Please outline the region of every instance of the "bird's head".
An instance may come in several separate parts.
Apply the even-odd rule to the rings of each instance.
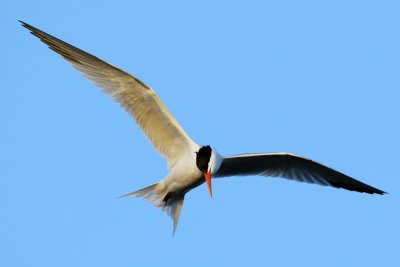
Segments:
[[[199,169],[203,174],[205,178],[211,198],[212,198],[212,188],[211,184],[212,168],[211,160],[213,152],[210,146],[208,145],[206,146],[202,146],[196,154],[196,162],[197,166]]]

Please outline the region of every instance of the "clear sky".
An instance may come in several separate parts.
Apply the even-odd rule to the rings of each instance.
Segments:
[[[400,258],[399,160],[400,138],[400,5],[398,1],[101,1],[7,1],[2,4],[1,26],[2,34],[1,49],[0,148],[0,266],[399,266]],[[167,173],[166,163],[154,150],[130,117],[107,96],[103,94],[62,59],[19,25],[19,18],[134,74],[153,88],[191,137],[200,144],[210,144],[224,155],[252,152],[273,152],[286,151],[309,157],[389,193],[383,196],[363,194],[267,177],[227,178],[213,181],[214,198],[210,200],[205,184],[187,194],[176,234],[172,237],[172,222],[168,216],[144,201],[136,198],[118,199],[120,195],[142,188],[163,178]]]

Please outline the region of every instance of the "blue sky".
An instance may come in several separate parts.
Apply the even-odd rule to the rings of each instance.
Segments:
[[[0,266],[370,266],[397,266],[400,259],[399,173],[400,53],[400,4],[396,1],[115,1],[95,2],[5,1],[0,19],[3,38],[0,44],[2,53],[2,94],[0,108],[0,212]],[[370,195],[265,177],[229,178],[214,180],[212,201],[204,185],[190,192],[186,199],[176,234],[172,238],[172,222],[165,214],[140,199],[117,199],[118,196],[151,184],[163,178],[167,172],[166,163],[155,151],[128,115],[109,98],[83,78],[63,60],[21,27],[19,18],[134,74],[153,88],[192,138],[198,143],[211,145],[224,155],[252,152],[269,152],[286,151],[309,157],[389,193],[383,196]]]

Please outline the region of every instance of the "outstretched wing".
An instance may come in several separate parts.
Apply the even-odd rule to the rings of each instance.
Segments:
[[[256,175],[280,177],[301,182],[313,183],[325,186],[330,186],[344,189],[372,194],[384,194],[385,192],[354,179],[342,173],[316,162],[293,154],[285,153],[269,153],[265,154],[247,154],[225,157],[219,169],[214,175],[214,177],[239,176]]]
[[[164,156],[168,161],[168,165],[172,166],[182,153],[186,152],[194,143],[167,109],[153,90],[141,81],[127,72],[71,45],[40,30],[26,23],[20,21],[24,27],[30,30],[33,35],[37,37],[54,51],[60,55],[70,63],[87,78],[109,95],[117,102],[131,115],[160,154]]]

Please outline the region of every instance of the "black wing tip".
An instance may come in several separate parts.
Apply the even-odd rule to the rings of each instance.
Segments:
[[[30,32],[30,33],[39,38],[42,40],[43,40],[43,37],[48,36],[52,37],[56,39],[58,39],[54,37],[33,26],[23,21],[19,20],[18,20],[24,28],[28,29]]]
[[[374,194],[381,195],[390,194],[386,192],[378,189],[376,188],[360,189],[362,190],[358,189],[353,189],[343,188],[345,189],[353,191],[357,191],[361,193],[365,193],[373,195]]]
[[[371,186],[364,184],[360,188],[359,184],[358,186],[350,185],[352,186],[340,184],[342,185],[340,185],[331,183],[332,186],[335,187],[342,188],[347,190],[354,191],[361,193],[365,193],[373,195],[374,194],[380,195],[389,194],[386,192]]]
[[[384,191],[378,190],[371,193],[373,194],[377,194],[382,195],[389,194],[389,193]]]
[[[18,20],[24,28],[28,29],[32,34],[38,36],[35,33],[39,31],[40,31],[40,30],[33,26],[21,20]]]
[[[29,24],[21,20],[18,20],[18,22],[20,22],[22,26],[28,29],[30,29],[34,27]]]

